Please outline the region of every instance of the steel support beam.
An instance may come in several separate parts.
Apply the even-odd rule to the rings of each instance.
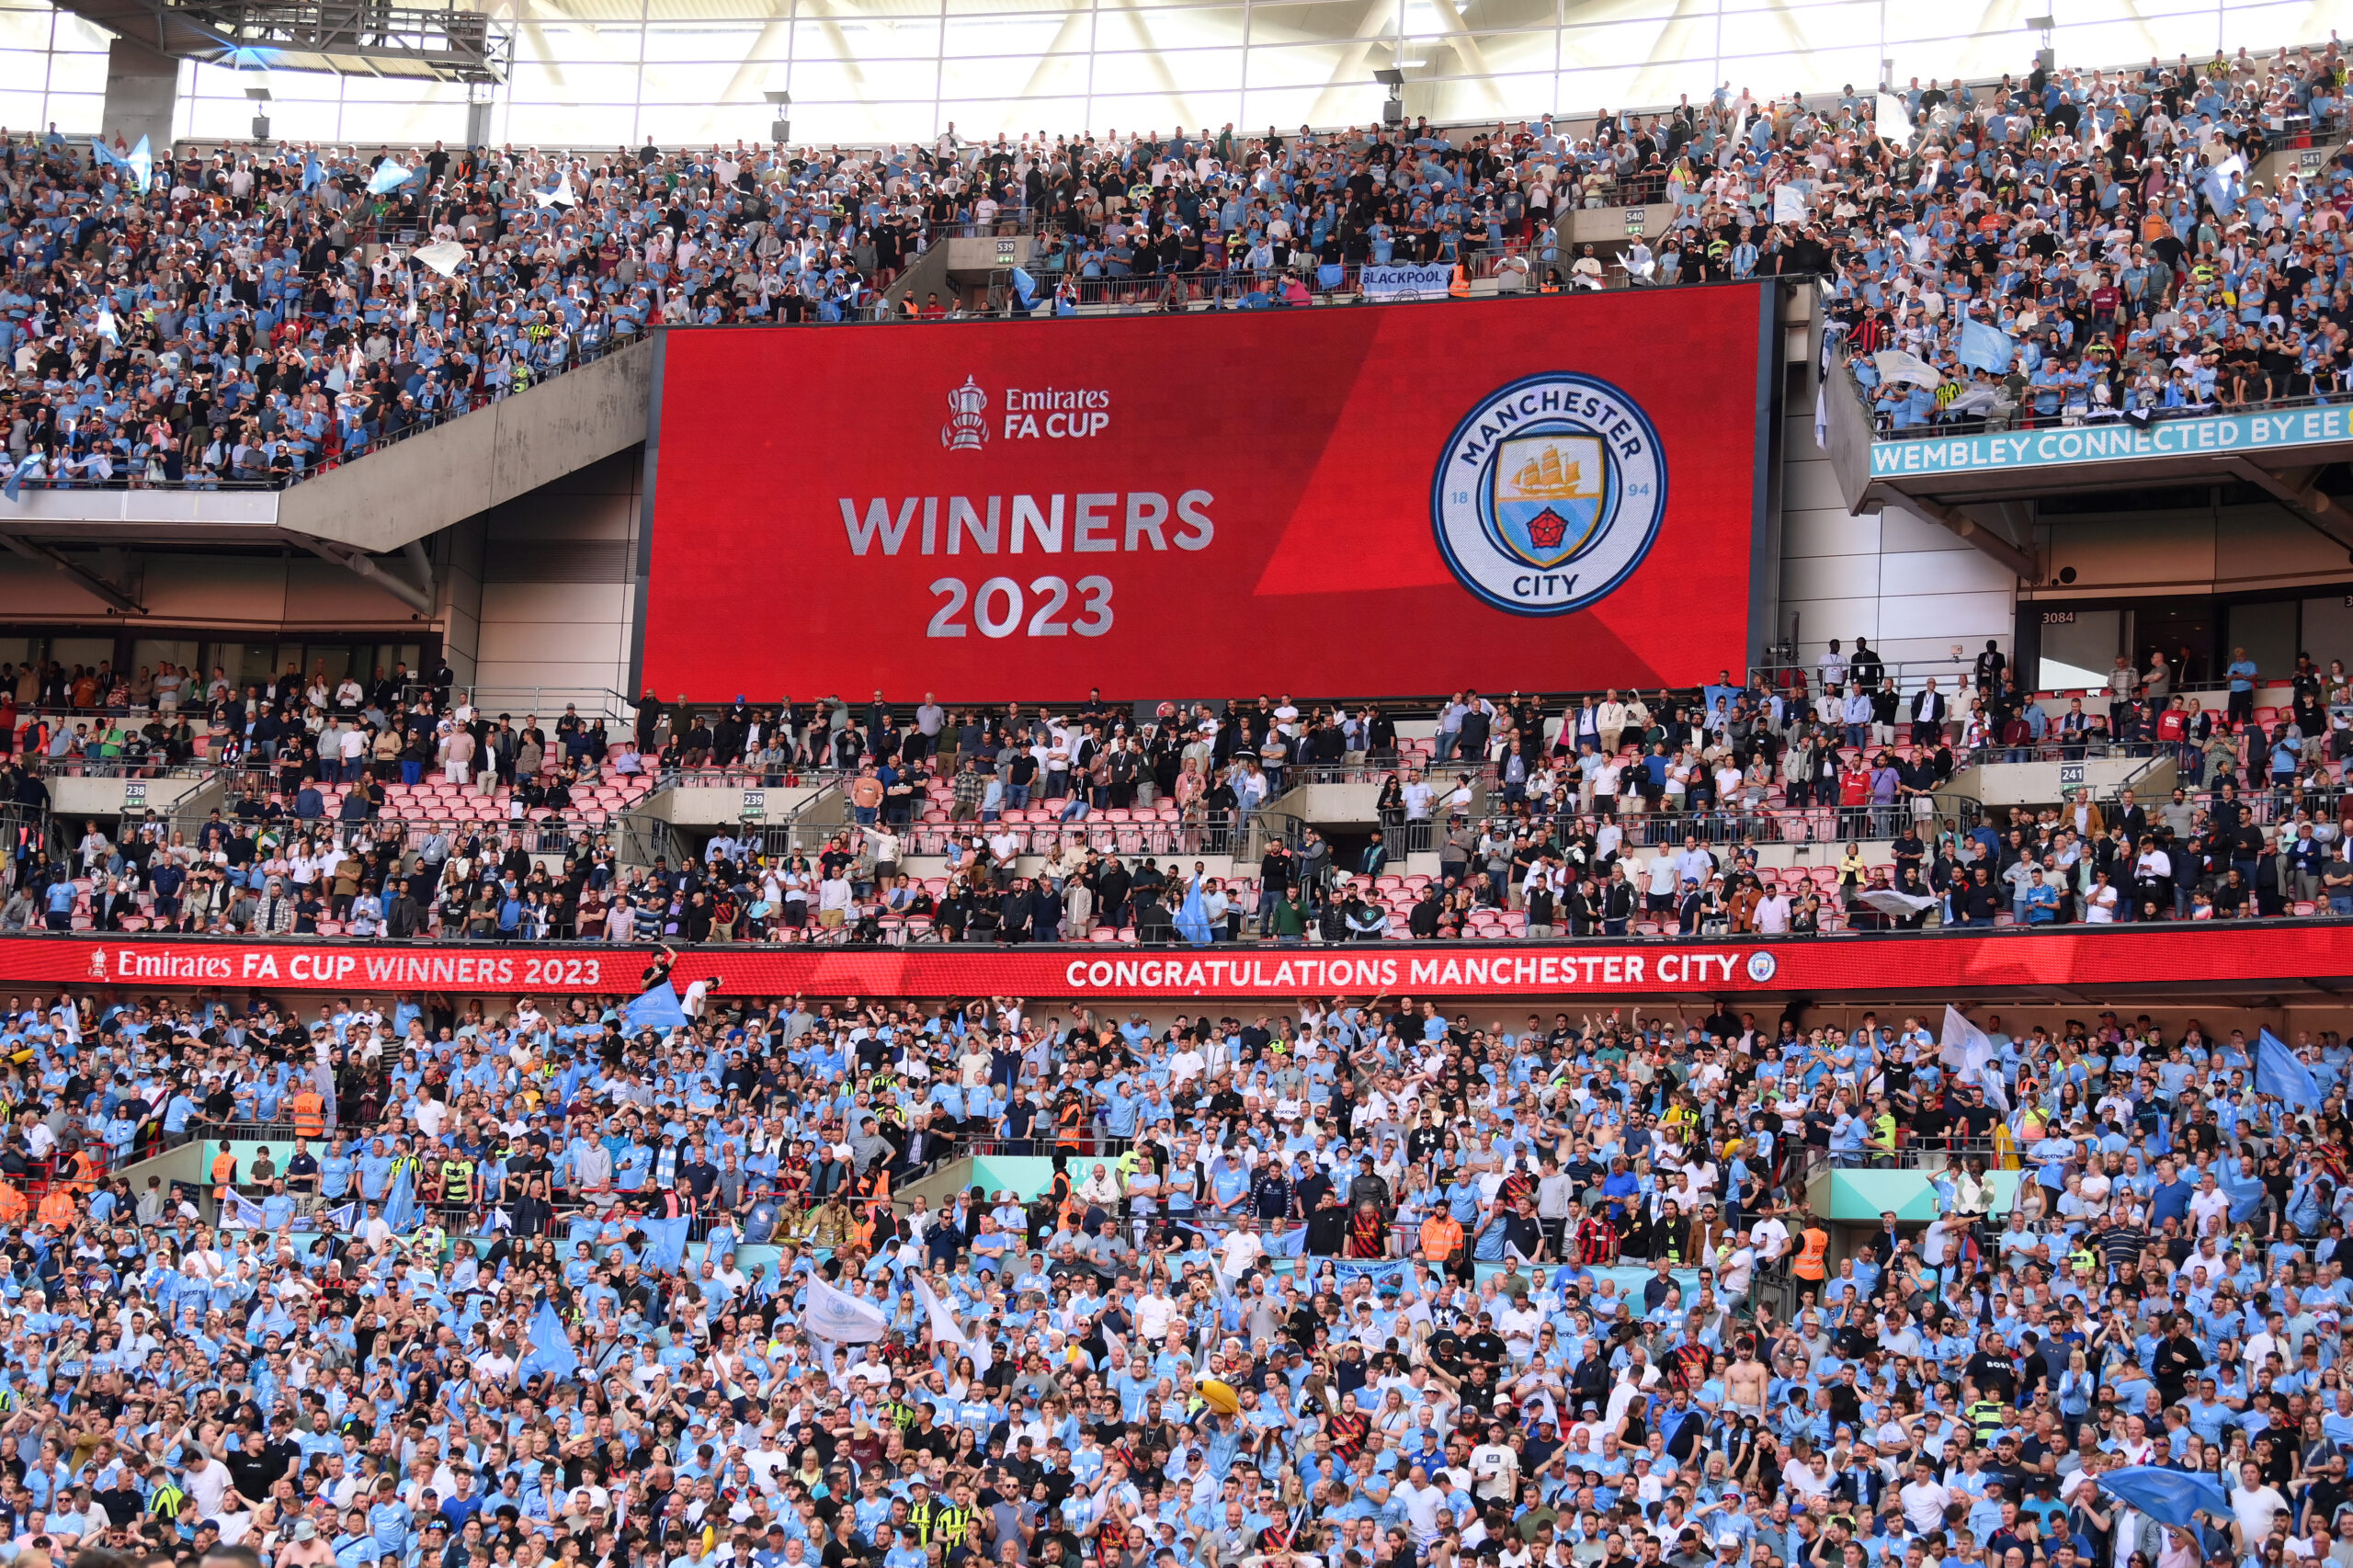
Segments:
[[[304,539],[301,542],[316,555],[342,566],[382,589],[424,617],[431,618],[438,609],[429,562],[423,560],[424,552],[421,544],[412,540],[405,550],[424,578],[422,586],[400,574],[386,568],[364,551],[322,540]]]
[[[2317,488],[2318,469],[2292,473],[2267,469],[2243,456],[2227,460],[2222,466],[2235,476],[2267,493],[2306,525],[2346,550],[2353,552],[2353,513]]]
[[[413,581],[431,606],[438,600],[436,579],[431,561],[422,540],[411,540],[404,545],[404,553],[413,573]],[[435,613],[431,608],[426,613]]]
[[[131,614],[145,614],[144,606],[119,586],[75,562],[51,545],[0,532],[0,545],[24,559],[46,562],[112,608]]]
[[[1931,498],[1909,496],[1902,502],[1944,526],[1990,558],[2009,568],[2015,575],[2030,583],[2040,580],[2040,569],[2033,554],[1951,505]]]

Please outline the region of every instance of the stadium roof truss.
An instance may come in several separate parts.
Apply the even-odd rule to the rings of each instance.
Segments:
[[[60,0],[62,8],[166,54],[222,65],[309,71],[467,84],[495,84],[506,80],[511,57],[512,35],[505,26],[476,11],[374,4],[362,0]]]

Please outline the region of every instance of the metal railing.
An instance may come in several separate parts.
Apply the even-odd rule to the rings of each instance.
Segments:
[[[1988,1171],[2002,1168],[2007,1155],[2007,1169],[2018,1169],[2018,1155],[2031,1151],[2032,1145],[2008,1144],[2006,1148],[1997,1139],[1969,1139],[1940,1135],[1916,1139],[1906,1130],[1899,1127],[1896,1144],[1892,1148],[1867,1142],[1860,1150],[1808,1149],[1810,1169],[1856,1170],[1868,1169],[1935,1171],[1965,1168],[1972,1159],[1983,1159]]]
[[[1108,855],[1160,857],[1196,855],[1255,861],[1277,840],[1297,848],[1309,824],[1294,815],[1264,809],[1247,813],[1205,813],[1192,818],[1110,821],[1098,814],[1063,822],[919,824],[888,828],[901,839],[903,857],[948,857],[951,843],[1011,836],[1016,840],[1015,857],[1051,857],[1077,845]],[[748,833],[759,853],[775,861],[800,855],[812,858],[838,842],[856,855],[865,848],[863,831],[857,824],[794,822],[752,824]]]
[[[362,819],[280,817],[272,824],[283,832],[331,834],[344,848],[384,842],[396,835],[407,852],[420,851],[438,835],[451,846],[487,836],[504,847],[508,835],[520,835],[528,852],[561,854],[584,842],[592,843],[610,831],[610,824],[620,813],[613,813],[601,822],[586,817],[540,812],[522,820],[422,817],[382,815]],[[184,824],[175,823],[179,832],[192,831]]]
[[[1364,293],[1364,264],[1295,263],[1261,268],[1249,267],[1237,259],[1225,267],[1077,277],[1051,265],[1026,269],[1035,283],[1029,306],[1021,306],[1008,268],[990,273],[985,305],[991,314],[1052,316],[1063,301],[1080,313],[1149,312],[1181,312],[1216,308],[1253,308],[1310,302],[1320,305],[1392,303],[1404,297],[1374,298]],[[1544,250],[1521,243],[1491,247],[1467,241],[1454,256],[1427,263],[1390,263],[1461,268],[1466,285],[1494,281],[1495,289],[1480,290],[1479,297],[1534,296],[1553,288],[1612,290],[1639,287],[1699,286],[1698,278],[1666,282],[1654,277],[1636,277],[1615,256],[1595,258],[1603,267],[1598,283],[1571,271],[1576,258],[1563,252],[1579,247],[1564,244]]]
[[[633,722],[639,700],[606,687],[503,687],[454,682],[448,687],[449,706],[462,697],[476,710],[494,718],[510,713],[519,721],[526,716],[534,717],[551,726],[568,706],[578,709],[581,717],[618,722]],[[435,684],[412,681],[402,689],[402,707],[411,707],[418,699],[431,694],[440,703],[439,694],[444,688]]]
[[[2121,403],[2071,408],[2065,391],[2056,392],[2061,407],[2046,413],[2035,405],[2050,390],[2029,386],[2017,403],[1999,403],[1992,392],[1966,395],[1938,408],[1921,423],[1898,426],[1895,409],[1880,407],[1880,394],[1912,383],[1881,381],[1867,386],[1859,375],[1850,375],[1847,381],[1876,441],[1931,440],[1984,432],[2159,423],[2216,415],[2312,409],[2353,403],[2353,391],[2313,392],[2295,396],[2234,399],[2224,394],[2202,403],[2127,409]],[[1872,358],[1856,347],[1851,335],[1840,328],[1836,346],[1849,364]],[[1949,377],[1944,385],[1956,385],[1951,373],[1930,360],[1930,369]],[[2082,350],[2087,356],[2101,347],[2097,337]],[[1958,341],[1936,351],[1949,358]],[[2111,346],[2106,351],[2112,361],[2119,352]]]
[[[1679,933],[1668,922],[1638,914],[1635,928],[1623,935],[1524,937],[1500,929],[1472,929],[1459,937],[1436,937],[1421,943],[1394,922],[1377,945],[1454,953],[1505,950],[1529,944],[1612,947],[1679,942],[1809,943],[1858,934],[1854,929],[1827,926],[1817,932]],[[174,943],[210,942],[246,946],[256,940],[294,940],[326,945],[347,941],[376,947],[483,946],[494,939],[454,931],[404,937],[300,936],[277,932],[260,939],[250,934],[210,932],[173,933]],[[826,945],[900,945],[939,940],[936,932],[884,930],[864,937],[851,925],[829,930],[807,928],[789,936],[774,930],[757,941],[737,940],[733,945],[756,948],[791,941]],[[1956,937],[1976,940],[2027,939],[2053,932],[2050,925],[1970,927],[1948,924],[1911,930],[1873,926],[1870,934],[1877,938],[1929,941]],[[590,936],[526,937],[521,940],[534,950],[598,952],[651,950],[652,931],[625,942],[609,940],[594,926]],[[2197,923],[2237,926],[2252,922],[2280,929],[2336,926],[2351,916],[2333,915],[2324,906],[2298,915],[2291,904],[2279,915],[2246,914]],[[2075,939],[2097,940],[2146,928],[2181,929],[2185,922],[2120,922],[2111,926],[2068,925],[2057,928]],[[1026,944],[1028,950],[1105,956],[1108,947],[1123,950],[1131,945],[1123,937],[1118,943],[1072,940]],[[26,927],[6,934],[120,941],[121,937],[92,932],[48,933],[36,911]],[[1329,947],[1370,945],[1351,937],[1324,942],[1311,930],[1309,943]],[[1194,950],[1172,933],[1156,946],[1172,950]],[[1242,947],[1262,941],[1245,923]],[[658,938],[673,946],[694,946],[675,934]],[[169,989],[170,981],[157,981],[156,989]]]
[[[839,780],[855,773],[855,768],[844,769],[832,765],[817,766],[789,764],[773,767],[740,763],[665,767],[652,774],[657,790],[677,787],[765,789],[798,788],[803,785],[819,785],[828,789],[839,789]]]
[[[174,764],[158,758],[94,757],[84,756],[62,756],[44,751],[26,755],[22,760],[29,770],[43,778],[120,778],[131,780],[208,779],[224,772],[222,764],[201,761]]]

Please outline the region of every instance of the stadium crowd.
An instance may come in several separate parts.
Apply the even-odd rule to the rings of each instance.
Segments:
[[[12,1002],[1,1032],[14,1110],[0,1153],[11,1337],[0,1537],[21,1565],[101,1547],[152,1564],[745,1564],[1552,1568],[2324,1563],[2340,1537],[2353,1394],[2344,1381],[2347,1045],[2333,1031],[2281,1047],[2139,1017],[1947,1020],[1943,1039],[1894,1007],[1845,1028],[1731,1013],[1453,1019],[1413,998],[1313,1001],[1282,1017],[1118,1018],[1024,1005],[738,999],[674,977],[667,950],[646,970],[647,996],[501,1006],[403,996],[227,1007],[210,997]],[[1922,1161],[1932,1219],[1832,1241],[1799,1198],[1813,1170]],[[2110,1471],[2148,1463],[2220,1476],[2231,1506],[2171,1530],[2102,1489]],[[932,1203],[892,1196],[938,1160],[974,1148],[1054,1156],[1030,1192],[977,1185]],[[124,1158],[195,1141],[204,1175],[185,1184],[119,1175]]]
[[[546,378],[663,323],[804,323],[963,313],[963,297],[882,293],[926,246],[954,232],[1033,232],[1032,290],[1004,292],[991,309],[1064,312],[1116,293],[1178,307],[1282,303],[1353,289],[1353,267],[1398,261],[1458,265],[1508,290],[1823,276],[1863,380],[1891,428],[2025,408],[2025,417],[2234,403],[2336,389],[2345,370],[2343,165],[2262,188],[2246,175],[2268,143],[2323,137],[2344,122],[2343,57],[2328,46],[2113,71],[2037,68],[2021,79],[1765,99],[1726,88],[1664,112],[1461,129],[1034,137],[857,150],[745,147],[565,155],[507,148],[406,153],[289,145],[164,154],[0,132],[0,360],[15,372],[6,419],[11,485],[283,483]],[[1671,200],[1673,222],[1608,256],[1561,238],[1571,209]],[[2007,363],[1960,340],[1969,320],[2004,335]],[[1911,368],[1884,373],[1874,355],[1900,351]]]
[[[2268,147],[2324,147],[2343,132],[2345,62],[2334,39],[2325,50],[2283,50],[2259,63],[2242,54],[2199,68],[2035,74],[2014,90],[1915,89],[1904,96],[1909,147],[1865,164],[1859,183],[1842,147],[1817,177],[1794,169],[1811,221],[1824,204],[1854,237],[1829,258],[1833,309],[1881,430],[1893,433],[1969,421],[2025,424],[2143,417],[2341,394],[2353,383],[2345,209],[2353,199],[2353,172],[2338,158],[2278,175],[2269,189],[2254,173]]]
[[[49,774],[206,765],[229,780],[232,801],[199,822],[134,821],[17,835],[0,927],[310,936],[717,940],[1298,940],[1812,932],[1838,928],[2353,913],[2342,771],[2353,728],[2353,680],[2300,657],[2282,710],[2251,706],[2258,671],[2242,660],[2211,712],[2157,668],[2120,671],[2105,703],[2021,693],[1997,648],[1905,700],[1867,642],[1742,687],[1493,700],[1465,691],[1438,707],[1431,738],[1402,739],[1383,704],[1299,706],[1287,696],[1142,713],[1095,699],[1056,711],[825,701],[696,708],[643,696],[631,723],[480,711],[447,667],[335,682],[296,669],[241,690],[215,673],[0,668],[0,734],[24,754],[6,791],[22,812],[46,809]],[[840,790],[845,826],[783,841],[722,830],[643,865],[615,853],[616,817],[656,783],[710,778],[776,787],[808,777]],[[1936,795],[1958,769],[1992,757],[2082,756],[2094,748],[2174,753],[2181,783],[2167,800],[2120,799],[1963,818]],[[1294,781],[1378,781],[1381,832],[1343,852],[1313,828],[1258,815]],[[1820,864],[1776,865],[1770,846],[1824,845]],[[1411,872],[1414,853],[1436,853],[1435,873]],[[1228,875],[1203,875],[1208,855],[1230,858]]]
[[[0,895],[0,927],[287,936],[716,941],[1330,941],[1692,934],[1809,934],[1839,929],[2351,914],[2353,684],[2339,661],[2268,673],[2235,658],[2220,691],[2177,691],[2170,665],[2118,669],[2101,698],[2023,692],[1997,644],[1906,697],[1862,640],[1745,686],[1561,697],[1454,695],[1402,738],[1393,703],[1299,705],[1287,695],[1142,710],[1105,701],[1000,710],[922,702],[666,703],[645,692],[631,720],[483,712],[443,665],[335,681],[296,668],[241,689],[219,672],[0,667],[0,741],[22,758],[0,784],[25,823],[49,808],[48,777],[84,771],[133,777],[189,764],[219,770],[230,799],[201,820],[128,819],[17,832]],[[709,780],[767,787],[819,781],[839,791],[840,828],[721,831],[621,856],[620,819],[658,784]],[[1991,759],[2080,758],[2094,751],[2172,758],[2178,784],[2166,798],[2077,796],[2050,809],[1984,812],[1939,792],[1960,770]],[[1347,844],[1268,809],[1301,780],[1376,783],[1379,832]]]

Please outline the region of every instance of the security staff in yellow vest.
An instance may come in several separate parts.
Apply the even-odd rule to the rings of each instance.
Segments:
[[[472,1160],[460,1156],[444,1160],[441,1170],[444,1204],[452,1207],[466,1207],[472,1201],[475,1166]]]

